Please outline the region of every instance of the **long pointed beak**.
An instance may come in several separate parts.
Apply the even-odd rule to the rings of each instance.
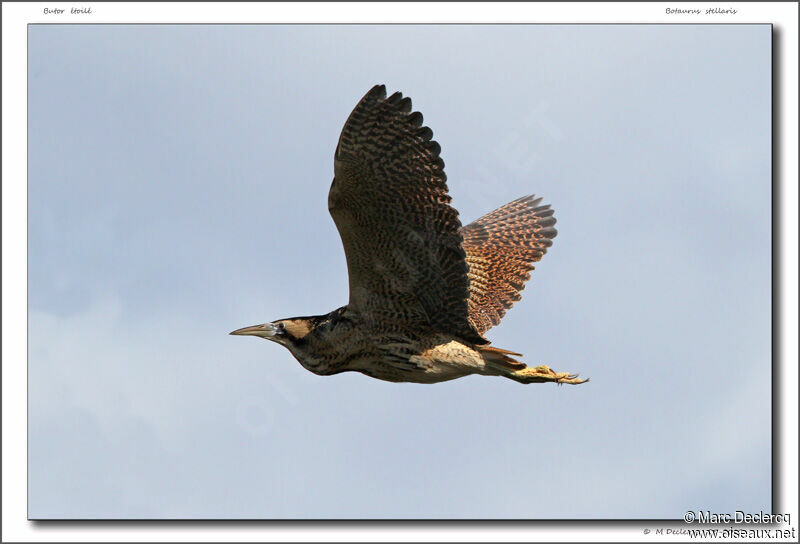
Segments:
[[[231,332],[230,335],[241,335],[258,336],[264,338],[270,338],[275,336],[277,328],[273,323],[266,323],[264,324],[241,328]]]

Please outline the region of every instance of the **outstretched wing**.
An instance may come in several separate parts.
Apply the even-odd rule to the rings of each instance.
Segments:
[[[372,87],[353,110],[342,131],[335,155],[335,176],[329,194],[329,209],[341,236],[347,260],[350,291],[349,305],[358,310],[368,326],[380,331],[413,333],[431,329],[452,334],[474,343],[485,344],[486,340],[476,332],[468,317],[468,290],[467,267],[457,211],[451,207],[439,145],[432,139],[432,130],[422,126],[422,114],[411,111],[411,101],[398,92],[386,98],[385,85]]]
[[[534,267],[532,263],[539,261],[551,245],[557,232],[553,225],[557,222],[549,205],[539,205],[542,199],[531,195],[516,200],[505,205],[462,228],[463,244],[469,269],[469,314],[472,324],[480,334],[499,323],[507,310],[521,298],[521,292]]]

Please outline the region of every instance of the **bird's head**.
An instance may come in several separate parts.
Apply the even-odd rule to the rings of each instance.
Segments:
[[[337,360],[339,342],[331,342],[331,333],[337,328],[341,334],[342,328],[352,327],[353,323],[351,319],[345,316],[347,307],[343,307],[325,315],[302,317],[295,317],[242,328],[231,332],[232,335],[260,337],[277,343],[287,348],[303,367],[316,374],[325,375],[329,374],[339,368],[332,366]]]
[[[234,331],[229,334],[233,335],[254,336],[273,341],[290,349],[295,346],[305,338],[311,330],[313,326],[311,318],[290,318],[242,328]]]

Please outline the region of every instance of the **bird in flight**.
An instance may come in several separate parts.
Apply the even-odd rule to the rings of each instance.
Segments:
[[[557,234],[553,209],[534,196],[521,197],[462,227],[456,210],[451,206],[440,148],[419,112],[413,112],[410,99],[397,92],[387,98],[385,85],[376,85],[359,101],[344,125],[334,156],[334,178],[328,195],[328,207],[339,232],[345,251],[349,278],[349,304],[324,315],[282,319],[236,330],[229,334],[261,337],[286,347],[305,369],[321,376],[354,371],[379,379],[394,382],[436,383],[474,374],[505,377],[523,383],[584,384],[574,373],[555,372],[545,365],[532,367],[514,358],[522,354],[490,346],[483,333],[498,323],[520,295],[535,263],[541,259]]]

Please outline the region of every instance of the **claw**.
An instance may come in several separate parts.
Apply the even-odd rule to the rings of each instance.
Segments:
[[[571,374],[564,378],[558,379],[557,382],[559,385],[564,384],[570,384],[575,385],[585,383],[589,381],[589,378],[585,379],[578,379],[579,374]]]

